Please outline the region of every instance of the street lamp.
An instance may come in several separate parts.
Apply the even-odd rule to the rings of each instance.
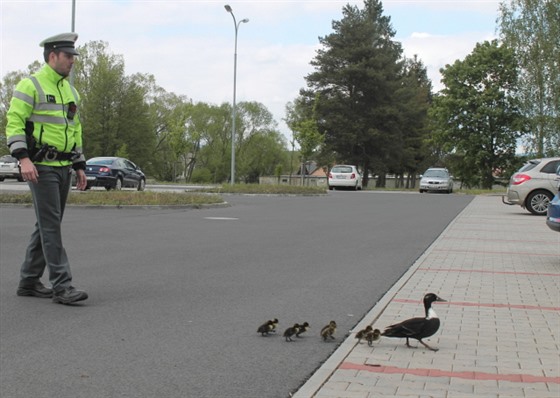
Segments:
[[[72,8],[71,27],[71,32],[75,33],[75,19],[76,7],[76,3],[75,5],[76,0],[72,0]],[[74,83],[74,68],[73,66],[70,72],[70,84],[73,85]]]
[[[232,124],[231,143],[231,184],[233,185],[235,182],[235,151],[236,119],[236,83],[237,61],[237,42],[238,30],[241,23],[246,23],[250,21],[246,18],[237,22],[232,10],[232,8],[228,5],[224,5],[226,11],[231,14],[233,19],[235,30],[235,39],[234,62],[233,92]]]

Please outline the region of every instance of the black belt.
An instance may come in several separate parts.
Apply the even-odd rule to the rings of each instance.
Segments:
[[[45,159],[50,161],[53,160],[71,160],[77,155],[74,153],[56,152],[55,158],[54,159],[45,157]]]
[[[35,150],[37,150],[32,159],[34,161],[44,161],[42,160],[51,161],[67,161],[75,159],[79,155],[75,152],[59,152],[55,147],[44,145],[40,148]]]

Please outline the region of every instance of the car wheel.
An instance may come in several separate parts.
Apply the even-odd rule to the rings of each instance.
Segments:
[[[123,184],[122,178],[118,177],[120,178],[117,178],[114,189],[119,191],[122,190]]]
[[[5,178],[4,177],[0,177],[0,182],[4,181]]]
[[[420,188],[419,193],[424,193],[425,191],[421,189]]]
[[[138,191],[144,191],[145,189],[146,184],[144,179],[142,179],[144,178],[140,179],[138,186]]]
[[[17,178],[18,183],[19,182],[23,182],[24,181],[23,177],[19,176]]]
[[[549,204],[553,196],[549,192],[542,190],[538,190],[529,194],[526,200],[526,207],[532,214],[539,215],[546,215]]]

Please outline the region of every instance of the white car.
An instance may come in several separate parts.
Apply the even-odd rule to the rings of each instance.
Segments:
[[[363,186],[361,174],[358,171],[356,166],[352,165],[334,165],[331,169],[328,175],[328,187],[330,191],[336,188],[343,188],[341,187],[351,188],[355,190],[362,190]]]
[[[506,195],[502,197],[503,203],[510,205],[518,205],[536,215],[546,215],[548,206],[557,191],[556,171],[560,164],[560,157],[551,158],[533,159],[529,161],[511,177],[507,190]]]
[[[9,155],[4,156],[0,157],[0,181],[4,181],[5,178],[14,178],[21,182],[23,179],[21,176],[19,167],[17,159]]]

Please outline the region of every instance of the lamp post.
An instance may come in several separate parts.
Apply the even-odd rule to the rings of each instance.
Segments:
[[[235,30],[235,39],[234,62],[233,92],[232,124],[231,143],[231,185],[235,184],[235,146],[236,124],[236,83],[237,61],[237,42],[238,30],[241,23],[246,23],[250,21],[246,18],[237,22],[232,10],[232,8],[228,5],[224,6],[228,13],[230,13],[233,19]]]
[[[76,7],[76,3],[75,5],[76,0],[72,0],[72,8],[71,27],[71,32],[75,32],[75,19]],[[74,83],[74,69],[73,66],[70,72],[70,84],[73,85]]]

